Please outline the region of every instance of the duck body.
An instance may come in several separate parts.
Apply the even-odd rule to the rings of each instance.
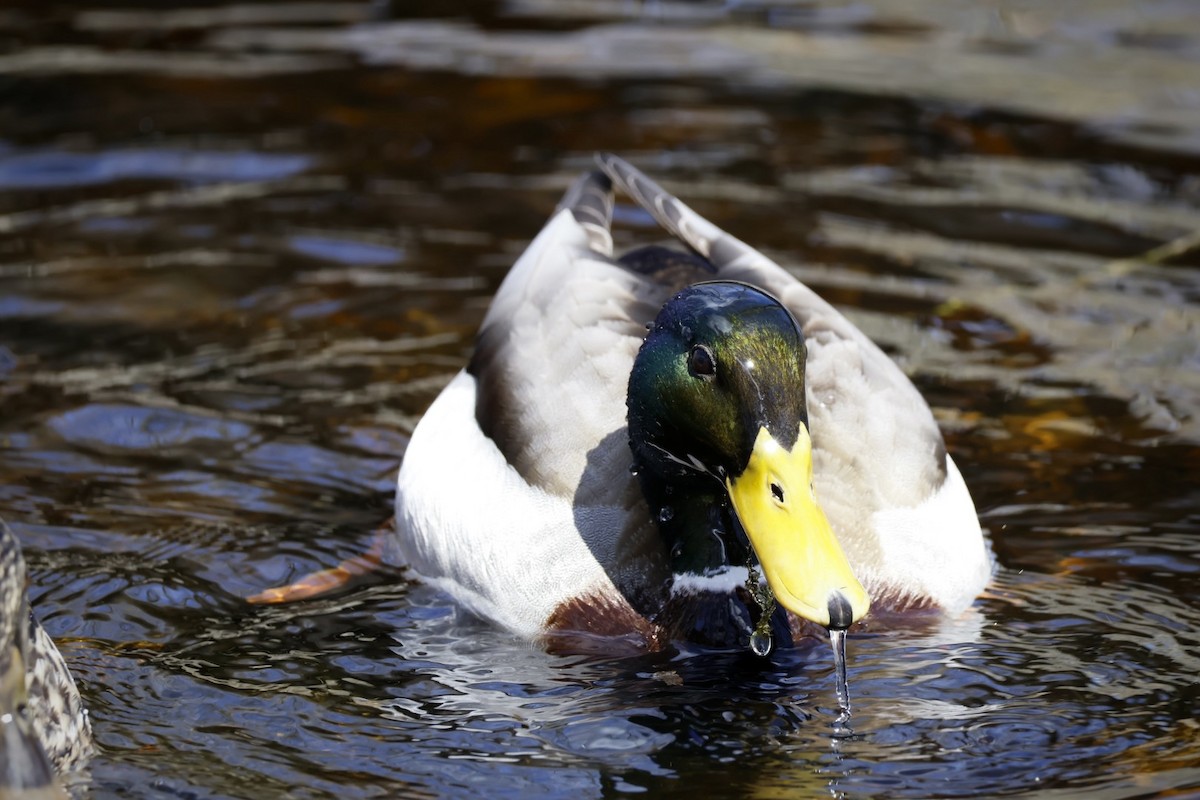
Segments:
[[[55,786],[55,778],[82,766],[93,750],[91,727],[78,690],[62,656],[47,633],[32,614],[26,594],[26,568],[17,538],[4,522],[0,520],[0,795],[7,791],[48,789]]]
[[[991,577],[991,558],[971,498],[924,400],[900,369],[847,319],[775,263],[697,215],[623,160],[604,155],[601,172],[582,176],[501,284],[480,328],[474,356],[433,403],[414,431],[398,476],[395,532],[384,555],[450,595],[469,611],[526,637],[579,636],[618,637],[650,649],[681,638],[719,646],[745,646],[756,626],[767,625],[783,641],[804,628],[804,619],[842,629],[867,611],[926,606],[956,614],[969,606]],[[614,182],[687,248],[645,247],[614,258],[610,226]],[[761,602],[759,586],[782,605]]]

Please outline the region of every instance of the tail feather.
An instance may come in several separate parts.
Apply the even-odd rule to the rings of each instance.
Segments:
[[[756,251],[699,215],[629,163],[614,154],[597,154],[597,162],[614,183],[641,207],[653,216],[657,223],[697,253],[711,262],[718,270],[747,256],[756,256]]]
[[[570,210],[577,223],[586,231],[591,249],[604,256],[611,256],[613,252],[613,242],[611,232],[611,223],[613,206],[612,183],[604,173],[593,171],[583,175],[573,183],[560,202],[558,208]]]

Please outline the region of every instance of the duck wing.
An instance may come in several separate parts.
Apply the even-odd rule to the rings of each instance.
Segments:
[[[627,266],[612,258],[611,220],[612,202],[611,182],[602,173],[583,175],[565,195],[559,208],[503,281],[482,324],[467,373],[475,378],[475,422],[530,488],[570,504],[571,522],[585,545],[623,596],[643,615],[655,607],[667,578],[666,556],[631,470],[625,415],[628,377],[647,327],[674,288],[650,270]]]
[[[598,156],[598,163],[617,186],[654,217],[660,225],[713,265],[717,279],[743,281],[772,293],[792,312],[804,331],[808,353],[806,372],[810,428],[814,446],[814,483],[817,494],[857,574],[875,600],[896,605],[927,600],[952,610],[969,604],[990,577],[990,559],[970,496],[946,450],[944,441],[927,403],[901,369],[848,319],[776,263],[697,214],[627,162],[612,154]]]
[[[603,175],[591,173],[573,185],[558,210],[503,280],[479,330],[475,352],[466,370],[477,380],[476,418],[483,432],[495,442],[510,464],[532,485],[557,495],[575,496],[589,453],[612,434],[625,428],[625,396],[629,374],[646,327],[668,295],[659,284],[621,266],[611,256],[611,185]]]

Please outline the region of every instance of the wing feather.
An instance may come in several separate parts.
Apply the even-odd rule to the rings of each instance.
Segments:
[[[484,434],[493,440],[511,467],[531,486],[569,501],[575,510],[575,528],[616,586],[637,606],[650,606],[652,599],[637,596],[665,567],[662,546],[630,468],[632,461],[627,442],[625,397],[630,370],[649,323],[670,294],[670,287],[611,259],[611,186],[604,175],[584,175],[568,192],[558,210],[503,281],[480,329],[476,350],[468,370],[477,380],[476,418]]]

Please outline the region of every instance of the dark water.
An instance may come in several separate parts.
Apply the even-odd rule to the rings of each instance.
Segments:
[[[1200,13],[1191,2],[1092,3],[1084,10],[1022,4],[884,3],[450,3],[430,12],[402,3],[8,3],[0,9],[0,511],[26,543],[35,605],[80,680],[102,751],[92,764],[92,796],[267,797],[485,796],[578,798],[640,792],[693,797],[1138,797],[1200,795],[1200,144]],[[440,596],[395,574],[371,577],[337,596],[280,608],[247,607],[241,597],[362,551],[390,511],[393,478],[415,420],[465,359],[491,291],[595,149],[625,154],[721,225],[790,266],[895,355],[930,400],[991,534],[1000,568],[993,589],[965,618],[881,626],[849,640],[850,731],[838,723],[833,664],[827,643],[758,659],[747,653],[680,653],[632,658],[549,655],[461,615]],[[625,242],[645,234],[645,220],[626,213]]]

